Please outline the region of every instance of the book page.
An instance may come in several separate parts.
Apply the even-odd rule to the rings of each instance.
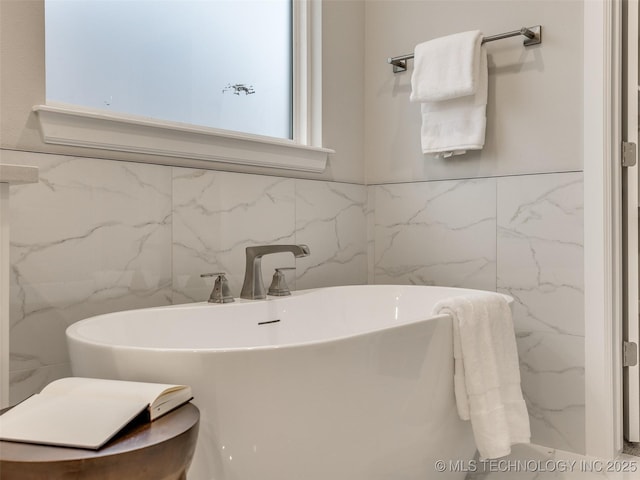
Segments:
[[[62,395],[85,396],[104,398],[119,398],[123,399],[128,398],[134,400],[143,400],[148,404],[152,404],[161,396],[186,387],[167,384],[163,384],[102,379],[75,377],[69,377],[54,381],[45,387],[40,394],[55,395]]]
[[[189,401],[193,398],[190,388],[186,388],[172,395],[168,395],[165,399],[160,399],[150,406],[150,419],[152,421]]]
[[[111,397],[96,397],[89,400],[85,397],[70,395],[50,395],[36,394],[0,416],[0,439],[7,440],[96,449],[103,445],[149,405],[145,400],[120,399]]]

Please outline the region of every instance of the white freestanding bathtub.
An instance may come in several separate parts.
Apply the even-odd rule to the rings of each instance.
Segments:
[[[453,391],[452,321],[447,315],[432,316],[432,306],[441,298],[475,292],[471,290],[424,286],[349,286],[293,292],[293,296],[254,301],[240,300],[230,304],[193,304],[119,312],[88,318],[69,327],[67,333],[73,375],[191,385],[202,417],[196,453],[189,474],[189,480],[423,480],[434,478],[463,479],[465,472],[436,472],[435,461],[467,461],[473,458],[475,447],[469,422],[458,420]]]

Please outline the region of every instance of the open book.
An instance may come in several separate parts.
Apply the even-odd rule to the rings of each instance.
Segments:
[[[0,416],[0,439],[4,440],[93,449],[98,449],[138,416],[145,416],[147,421],[151,421],[165,414],[192,399],[191,387],[187,386],[75,377],[70,377],[57,380],[46,386],[39,394],[33,395]]]

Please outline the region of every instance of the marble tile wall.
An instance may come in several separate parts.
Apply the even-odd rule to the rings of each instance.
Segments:
[[[251,244],[295,242],[309,244],[311,256],[295,260],[289,253],[265,257],[262,269],[268,283],[276,266],[296,266],[298,270],[287,272],[289,287],[301,289],[330,285],[367,283],[367,250],[365,220],[366,186],[179,168],[93,159],[3,151],[3,162],[40,166],[39,184],[11,187],[11,400],[12,404],[35,392],[54,379],[70,373],[64,333],[67,326],[80,319],[112,311],[205,300],[211,291],[213,279],[200,279],[200,273],[227,271],[233,292],[238,296],[244,273],[244,247]]]
[[[197,301],[207,297],[211,290],[212,279],[200,279],[200,273],[226,271],[230,286],[235,293],[240,291],[244,275],[246,246],[271,243],[292,243],[309,245],[311,256],[296,259],[291,254],[285,253],[264,257],[262,262],[263,276],[267,286],[276,267],[296,267],[295,271],[285,272],[290,288],[302,289],[342,284],[361,284],[367,282],[366,235],[365,224],[366,188],[358,185],[253,175],[243,175],[221,172],[175,168],[173,174],[174,183],[173,238],[173,269],[174,303]]]
[[[440,181],[373,186],[369,187],[371,210],[369,228],[375,238],[369,250],[373,258],[370,279],[373,283],[432,284],[502,291],[515,297],[513,312],[519,349],[523,389],[530,412],[534,443],[580,453],[584,451],[584,362],[582,173],[559,173],[453,181]]]
[[[173,172],[174,190],[174,244],[173,267],[174,303],[192,302],[208,298],[213,282],[212,278],[200,278],[200,273],[215,272],[226,272],[232,292],[239,292],[243,282],[245,259],[245,246],[272,243],[295,243],[295,186],[296,180],[254,175],[240,176],[232,173],[175,168]],[[266,276],[274,267],[296,265],[291,254],[278,254],[263,258],[263,272]]]
[[[498,254],[497,289],[512,296],[515,300],[513,309],[520,356],[523,389],[530,412],[532,432],[536,443],[561,449],[583,453],[585,429],[584,356],[583,267],[583,185],[581,173],[565,173],[501,178],[497,180],[498,194],[497,215],[498,221],[497,248]]]
[[[51,380],[70,373],[64,333],[67,326],[82,318],[111,311],[167,304],[171,302],[171,265],[167,260],[171,255],[171,177],[164,167],[120,162],[107,162],[51,155],[37,155],[14,152],[3,156],[3,161],[40,166],[40,182],[36,184],[12,187],[10,200],[11,256],[10,289],[11,354],[10,365],[11,376],[10,401],[14,403],[39,390]]]
[[[366,226],[367,194],[366,187],[347,184],[296,180],[295,203],[295,233],[296,243],[308,244],[312,251],[312,255],[296,260],[295,284],[297,289],[320,287],[341,284],[367,284],[367,233]]]
[[[374,283],[441,285],[496,290],[496,216],[495,207],[496,185],[493,179],[429,182],[373,186],[375,220],[374,233]]]
[[[110,311],[206,300],[214,280],[200,277],[200,273],[226,271],[234,292],[239,292],[244,272],[244,247],[251,244],[283,242],[308,243],[312,255],[297,260],[288,253],[264,258],[263,275],[268,283],[275,267],[296,266],[286,274],[290,287],[299,289],[341,284],[384,283],[436,284],[503,291],[513,296],[524,393],[529,407],[535,443],[575,452],[584,451],[584,324],[582,308],[582,173],[567,173],[369,186],[200,170],[20,152],[3,152],[3,162],[40,166],[41,180],[38,184],[12,187],[11,206],[11,401],[16,402],[70,371],[63,330],[78,319]]]

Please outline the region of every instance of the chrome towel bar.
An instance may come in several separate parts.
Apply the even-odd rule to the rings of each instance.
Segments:
[[[522,27],[521,29],[482,38],[482,44],[494,41],[521,35],[526,37],[523,42],[524,47],[540,44],[542,43],[542,26],[540,25],[530,27]],[[407,60],[414,58],[414,54],[408,54],[395,57],[391,57],[387,59],[387,62],[393,66],[393,72],[396,73],[402,72],[407,70]]]

